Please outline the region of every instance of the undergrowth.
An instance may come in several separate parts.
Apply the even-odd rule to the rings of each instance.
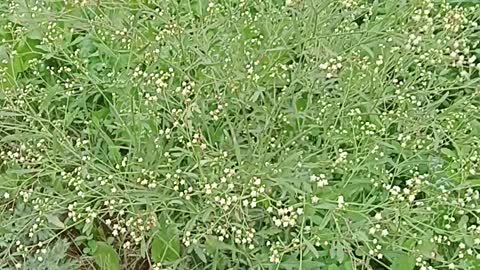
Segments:
[[[155,269],[326,269],[330,270],[379,269],[404,270],[480,269],[480,112],[480,8],[475,0],[452,1],[416,0],[176,0],[4,0],[0,4],[0,269]]]

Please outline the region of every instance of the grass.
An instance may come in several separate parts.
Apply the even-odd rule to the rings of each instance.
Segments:
[[[4,0],[0,5],[0,269],[156,269],[326,269],[330,270],[377,269],[403,270],[480,269],[480,112],[480,9],[476,0],[454,1],[428,0],[397,1],[343,0],[81,0]]]

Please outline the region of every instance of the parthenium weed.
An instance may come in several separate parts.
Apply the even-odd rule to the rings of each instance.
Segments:
[[[29,1],[11,0],[0,3],[0,239],[0,266],[4,269],[337,269],[390,269],[394,270],[479,269],[480,252],[479,183],[480,143],[479,100],[480,92],[480,10],[476,1],[265,0],[163,1]]]

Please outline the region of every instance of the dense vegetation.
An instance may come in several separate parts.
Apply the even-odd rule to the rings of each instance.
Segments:
[[[381,269],[403,270],[480,269],[480,8],[475,0],[158,0],[2,0],[0,10],[0,269],[106,269],[326,269],[330,270]]]

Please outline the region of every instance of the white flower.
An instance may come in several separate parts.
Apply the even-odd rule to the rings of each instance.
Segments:
[[[324,179],[323,180],[319,180],[317,183],[318,188],[319,187],[323,187],[328,185],[328,180]]]
[[[342,209],[344,205],[345,201],[344,203],[344,198],[341,194],[339,197],[338,195],[338,201],[337,199],[338,203],[338,209]]]
[[[275,219],[274,222],[277,227],[280,227],[282,223],[281,220],[277,219]]]
[[[3,196],[5,199],[9,199],[10,198],[10,194],[7,192],[6,191],[3,195]]]
[[[474,63],[476,59],[476,56],[474,55],[472,56],[468,59],[469,64],[470,63]]]

